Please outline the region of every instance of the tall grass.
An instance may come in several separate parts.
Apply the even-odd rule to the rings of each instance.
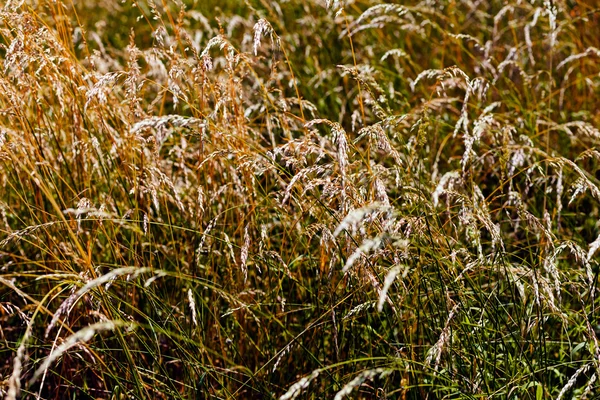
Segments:
[[[373,0],[209,1],[7,1],[0,12],[0,328],[0,392],[7,398],[384,398],[415,399],[470,398],[592,398],[599,387],[600,359],[598,297],[600,114],[600,9],[591,1],[408,1],[397,4]]]

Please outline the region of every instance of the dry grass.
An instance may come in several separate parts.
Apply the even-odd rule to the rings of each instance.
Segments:
[[[597,100],[600,94],[600,9],[591,1],[411,1],[391,5],[372,0],[341,1],[305,0],[79,2],[11,0],[0,11],[0,322],[0,393],[8,398],[366,398],[434,399],[451,398],[591,398],[598,389],[600,362],[598,292],[600,117]]]

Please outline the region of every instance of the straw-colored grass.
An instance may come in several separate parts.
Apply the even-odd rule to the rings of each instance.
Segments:
[[[0,8],[0,393],[7,398],[141,398],[312,398],[443,399],[454,398],[592,398],[599,389],[600,360],[598,294],[600,115],[600,5],[582,1],[407,1],[388,4],[373,0],[121,1],[8,0]]]

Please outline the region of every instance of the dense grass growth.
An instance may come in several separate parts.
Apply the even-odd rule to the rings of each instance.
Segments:
[[[0,11],[0,391],[7,398],[140,398],[367,398],[390,399],[497,398],[501,399],[590,398],[600,389],[600,329],[597,250],[600,246],[600,101],[600,10],[583,1],[406,1],[388,5],[377,0],[117,1],[7,0]]]

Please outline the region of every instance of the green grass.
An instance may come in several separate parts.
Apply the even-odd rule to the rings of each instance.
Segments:
[[[398,5],[369,0],[341,2],[319,0],[261,1],[26,2],[8,1],[0,13],[0,393],[7,398],[211,398],[548,399],[592,398],[599,388],[600,356],[598,307],[599,185],[600,10],[583,1],[408,1]]]

